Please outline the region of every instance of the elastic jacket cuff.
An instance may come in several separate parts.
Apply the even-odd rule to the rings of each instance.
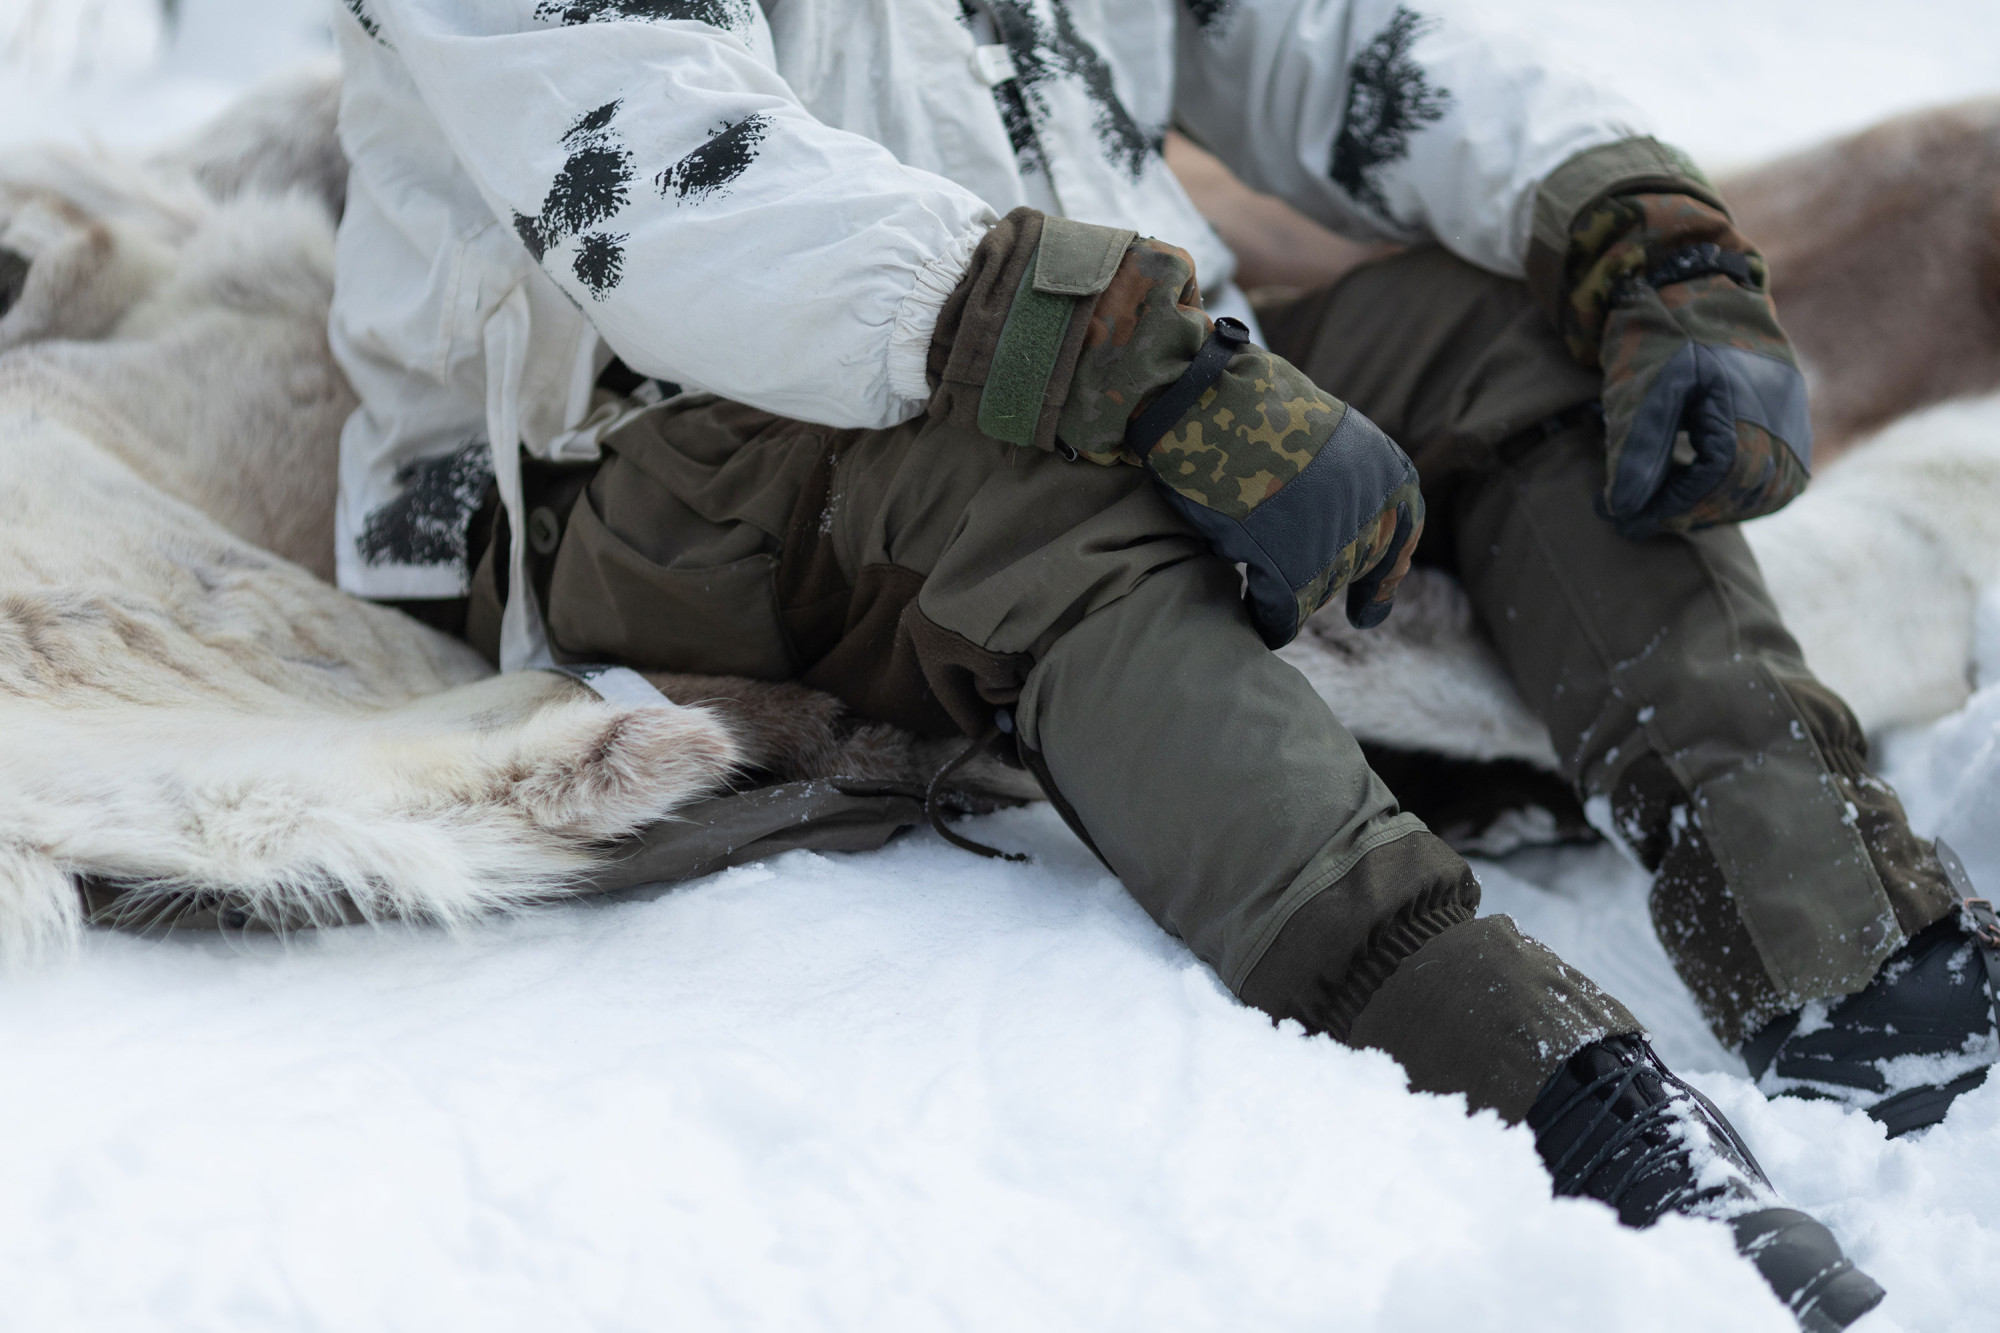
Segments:
[[[923,406],[933,392],[928,373],[928,354],[943,307],[967,275],[973,255],[990,228],[983,228],[962,234],[916,273],[911,288],[899,305],[891,327],[887,363],[889,390],[901,400]]]

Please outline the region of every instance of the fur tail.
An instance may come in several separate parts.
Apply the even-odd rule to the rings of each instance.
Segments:
[[[52,954],[68,953],[74,949],[82,921],[81,905],[73,878],[49,856],[33,848],[0,840],[0,966],[12,968]]]
[[[0,959],[15,961],[73,944],[81,921],[75,875],[86,874],[123,885],[120,905],[138,919],[156,919],[191,898],[222,899],[250,920],[282,928],[386,917],[450,923],[551,895],[593,865],[595,846],[654,821],[721,782],[736,763],[737,746],[723,723],[700,709],[616,707],[555,675],[530,673],[491,679],[374,715],[324,714],[286,717],[121,707],[66,709],[16,699],[0,700],[0,726],[10,741],[0,759]]]

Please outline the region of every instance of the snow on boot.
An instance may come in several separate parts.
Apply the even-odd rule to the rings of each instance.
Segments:
[[[1808,1333],[1838,1333],[1883,1300],[1884,1290],[1846,1258],[1833,1234],[1811,1217],[1783,1205],[1753,1155],[1720,1111],[1702,1094],[1666,1069],[1642,1037],[1627,1034],[1593,1043],[1569,1059],[1545,1087],[1526,1118],[1559,1195],[1597,1198],[1615,1208],[1623,1224],[1642,1229],[1670,1212],[1727,1222],[1733,1229],[1737,1250],[1752,1262]]]
[[[1892,1137],[1940,1123],[1955,1098],[1983,1083],[2000,1050],[1995,1021],[1995,997],[2000,994],[2000,927],[1989,904],[1973,896],[1961,865],[1946,845],[1938,844],[1939,855],[1966,905],[1962,913],[1931,925],[1889,958],[1870,985],[1857,994],[1809,1003],[1799,1012],[1782,1016],[1746,1041],[1741,1054],[1766,1094],[1842,1100],[1883,1123]]]

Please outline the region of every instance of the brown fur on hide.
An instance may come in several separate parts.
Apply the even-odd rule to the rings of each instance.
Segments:
[[[1828,461],[1883,425],[1923,406],[2000,387],[2000,98],[1909,114],[1851,136],[1745,171],[1720,183],[1744,233],[1755,240],[1769,260],[1780,317],[1804,357],[1812,394],[1816,462]]]
[[[646,673],[648,680],[675,703],[701,706],[729,723],[740,750],[741,780],[786,782],[822,778],[842,778],[920,790],[965,747],[962,741],[927,741],[890,724],[864,720],[831,695],[795,683],[676,673]],[[983,812],[1005,804],[1041,798],[1032,776],[982,756],[955,773],[949,803],[956,811]]]

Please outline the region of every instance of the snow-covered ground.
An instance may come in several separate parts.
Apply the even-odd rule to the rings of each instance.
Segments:
[[[1676,1220],[1632,1234],[1595,1205],[1552,1201],[1527,1135],[1441,1099],[1408,1095],[1391,1061],[1275,1028],[1234,1001],[1126,898],[1045,807],[982,820],[974,835],[1035,853],[1028,866],[978,862],[924,833],[870,856],[791,855],[642,900],[555,910],[466,931],[346,930],[290,943],[92,936],[78,962],[0,984],[0,1330],[899,1329],[1784,1330],[1792,1325],[1716,1228]],[[1825,1105],[1767,1104],[1703,1030],[1646,924],[1643,878],[1611,848],[1524,853],[1478,865],[1489,899],[1629,1001],[1664,1051],[1732,1114],[1783,1189],[1829,1222],[1892,1295],[1867,1332],[2000,1329],[2000,1085],[1964,1097],[1943,1126],[1917,1141],[1886,1142],[1872,1122]],[[1567,57],[1607,68],[1678,139],[1714,165],[1740,162],[1919,104],[2000,88],[2000,6],[1984,0],[1879,5],[1848,0],[1506,0],[1505,11]],[[259,73],[325,49],[319,0],[185,0],[178,38],[152,33],[139,0],[80,0],[115,32],[84,59],[54,0],[0,1],[0,142],[57,135],[139,142],[192,125]],[[1985,687],[1961,713],[1886,744],[1885,763],[1921,828],[1950,835],[1987,885],[2000,881],[2000,605],[1982,637]]]

